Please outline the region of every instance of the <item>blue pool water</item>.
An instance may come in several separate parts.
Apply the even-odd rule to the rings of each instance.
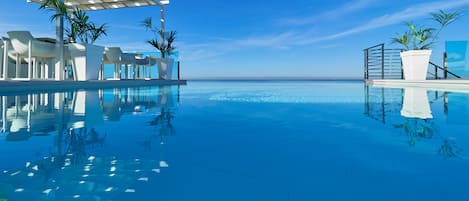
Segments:
[[[184,86],[175,86],[77,91],[5,94],[1,97],[0,170],[0,200],[264,200],[316,200],[320,201],[351,200],[369,201],[382,200],[426,200],[469,201],[469,94],[450,92],[438,92],[412,88],[389,88],[369,87],[358,81],[239,81],[211,82],[193,81]]]

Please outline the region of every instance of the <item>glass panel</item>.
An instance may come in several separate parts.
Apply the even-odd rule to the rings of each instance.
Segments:
[[[469,55],[468,46],[468,41],[446,41],[446,45],[447,59],[448,70],[462,77],[469,77],[469,64],[468,59]]]

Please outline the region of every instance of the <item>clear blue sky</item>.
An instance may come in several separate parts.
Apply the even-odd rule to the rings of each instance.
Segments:
[[[450,11],[457,9],[467,11],[469,0],[441,0],[437,1],[419,0],[331,0],[327,1],[311,0],[270,1],[260,0],[243,1],[239,0],[207,0],[203,1],[171,0],[171,4],[167,7],[166,30],[178,30],[177,46],[182,60],[182,74],[184,78],[229,77],[295,76],[308,77],[352,77],[361,78],[363,70],[363,48],[384,42],[391,47],[390,39],[397,32],[402,32],[406,27],[401,23],[409,19],[418,23],[428,23],[429,13],[442,9]],[[109,35],[95,43],[106,46],[119,46],[128,51],[144,51],[153,50],[144,42],[153,36],[138,24],[147,17],[153,17],[158,23],[159,11],[157,7],[134,8],[89,12],[92,20],[98,23],[109,23]],[[38,10],[38,4],[28,3],[24,0],[12,0],[3,3],[0,15],[0,35],[5,36],[8,30],[29,30],[37,37],[44,36],[55,37],[55,25],[49,21],[49,13]],[[469,40],[469,12],[464,12],[465,16],[453,24],[440,35],[440,40],[434,47],[433,60],[441,64],[441,59],[444,48],[443,40]]]

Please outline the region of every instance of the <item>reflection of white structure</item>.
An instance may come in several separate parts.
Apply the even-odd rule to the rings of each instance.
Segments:
[[[104,123],[102,107],[101,106],[98,91],[77,91],[74,101],[73,108],[73,113],[72,126],[70,127],[77,128],[81,128],[86,127],[91,128]]]
[[[401,116],[412,118],[429,119],[433,118],[430,107],[427,94],[427,90],[422,88],[412,88],[408,87],[410,88],[405,88],[403,105],[401,112]]]
[[[4,96],[0,99],[1,103],[1,114],[2,132],[7,134],[11,139],[24,140],[35,135],[47,135],[53,132],[59,132],[62,128],[60,127],[68,125],[71,128],[83,128],[85,127],[92,128],[99,125],[104,124],[103,113],[98,91],[81,91],[72,93],[34,94],[20,96],[14,96],[10,97]]]
[[[170,86],[160,86],[158,90],[158,106],[167,108],[176,106],[175,105],[175,101],[173,96],[176,95],[172,93],[172,87]]]

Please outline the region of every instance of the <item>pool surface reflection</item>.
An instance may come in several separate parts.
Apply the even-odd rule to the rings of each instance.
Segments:
[[[0,200],[246,200],[440,200],[469,200],[468,150],[469,144],[469,94],[431,91],[419,88],[382,88],[367,86],[361,82],[347,81],[314,81],[210,82],[194,81],[185,86],[165,86],[58,92],[3,94],[1,98],[0,169]]]

